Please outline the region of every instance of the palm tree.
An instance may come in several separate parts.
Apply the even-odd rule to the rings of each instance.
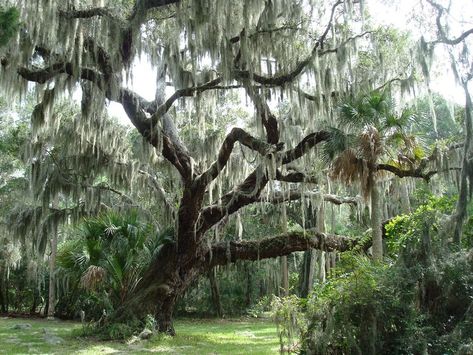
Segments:
[[[374,259],[381,260],[383,256],[381,225],[381,215],[380,196],[377,183],[378,175],[378,165],[382,159],[389,158],[393,161],[402,156],[414,161],[418,152],[414,138],[405,133],[405,126],[416,117],[410,109],[404,110],[400,115],[396,115],[395,104],[388,91],[380,91],[376,90],[353,99],[341,105],[339,112],[339,128],[331,128],[332,138],[324,147],[326,157],[331,161],[332,176],[350,184],[356,181],[360,183],[363,196],[370,199],[371,205],[372,249]]]
[[[115,309],[122,305],[133,293],[145,269],[163,245],[173,240],[172,233],[168,231],[158,234],[153,231],[153,226],[140,222],[136,212],[121,215],[112,211],[94,218],[85,219],[75,233],[79,235],[62,245],[58,253],[58,265],[64,278],[78,280],[72,289],[81,289],[87,293],[106,297],[110,302],[110,306]]]

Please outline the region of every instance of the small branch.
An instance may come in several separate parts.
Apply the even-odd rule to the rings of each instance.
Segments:
[[[329,140],[331,136],[328,131],[321,131],[312,133],[307,136],[294,148],[283,153],[282,162],[283,164],[287,164],[303,156],[307,151],[311,149],[319,143],[325,141]]]
[[[248,35],[249,36],[246,37],[250,39],[262,34],[270,34],[275,33],[281,31],[289,30],[298,31],[302,29],[300,26],[303,24],[301,23],[295,26],[288,25],[284,25],[279,27],[258,30]],[[241,39],[241,35],[239,35],[229,39],[230,43],[234,44],[239,42]]]
[[[150,10],[169,5],[179,3],[181,0],[136,0],[133,9],[132,13],[129,17],[129,21],[135,21],[140,19],[144,17],[146,13]]]
[[[449,45],[456,45],[460,43],[466,39],[469,35],[473,34],[473,28],[470,29],[464,32],[455,38],[448,38],[444,28],[441,23],[441,19],[445,10],[447,10],[444,7],[432,0],[425,0],[433,7],[434,7],[437,13],[436,20],[437,29],[439,33],[440,38],[432,42],[433,45],[441,43]]]
[[[306,92],[299,88],[294,88],[302,97],[310,101],[318,101],[318,97],[315,95],[310,94]],[[321,94],[321,98],[324,100],[327,100],[327,96],[329,96],[333,99],[334,99],[340,96],[340,92],[332,91],[329,95],[323,94]]]
[[[373,33],[375,31],[366,31],[364,32],[348,38],[339,45],[337,47],[329,49],[319,52],[319,55],[322,56],[329,53],[336,53],[339,49],[347,44],[352,41],[365,36],[365,35]]]
[[[250,85],[245,85],[245,88],[248,95],[252,100],[255,106],[257,111],[261,118],[263,126],[265,127],[267,138],[268,143],[275,144],[279,143],[279,131],[278,122],[276,117],[270,110],[265,100],[256,92],[254,87]]]
[[[195,93],[200,93],[209,90],[214,89],[218,89],[222,88],[218,86],[222,81],[223,79],[219,77],[202,85],[178,90],[161,105],[157,108],[151,119],[153,122],[157,122],[162,115],[164,115],[172,106],[175,101],[180,98],[185,97],[189,97],[194,96]]]
[[[324,194],[323,197],[325,202],[330,202],[337,205],[346,204],[358,205],[360,198],[358,197],[341,197],[331,194]]]
[[[211,165],[207,171],[200,175],[196,182],[200,186],[204,187],[217,177],[219,173],[223,170],[226,165],[233,150],[234,144],[237,142],[257,152],[263,156],[274,153],[282,147],[278,146],[274,146],[258,139],[253,137],[241,128],[233,128],[231,132],[228,134],[223,143],[218,154],[217,160]]]
[[[321,52],[322,54],[318,53],[319,48],[323,50],[323,45],[329,32],[332,27],[335,12],[337,7],[345,1],[342,0],[338,0],[332,7],[329,21],[323,33],[316,42],[309,56],[305,59],[297,63],[294,69],[290,73],[276,75],[269,77],[264,76],[245,70],[236,70],[232,73],[234,77],[239,80],[252,80],[263,85],[268,85],[281,86],[290,82],[300,75],[316,56],[325,54],[330,52]],[[334,51],[335,49],[330,50]]]
[[[168,195],[157,179],[154,175],[144,170],[141,169],[137,171],[143,175],[147,177],[150,184],[158,194],[163,202],[164,202],[166,208],[171,211],[171,215],[175,216],[175,209],[172,203],[168,198]]]
[[[378,164],[377,169],[378,171],[382,170],[390,172],[401,178],[410,177],[421,178],[428,182],[432,176],[441,172],[458,170],[462,169],[458,167],[452,167],[448,169],[439,171],[435,170],[430,171],[426,172],[423,172],[423,169],[418,168],[414,169],[404,169],[388,164]]]
[[[403,80],[399,77],[396,77],[389,80],[383,84],[374,89],[373,91],[379,91],[383,89],[387,86],[389,86],[393,83],[398,81],[402,81]]]

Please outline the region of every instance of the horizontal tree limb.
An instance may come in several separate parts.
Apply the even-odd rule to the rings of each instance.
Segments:
[[[381,170],[388,171],[392,173],[401,178],[408,177],[422,178],[423,179],[427,181],[429,181],[432,176],[437,173],[437,171],[423,172],[423,170],[418,168],[414,169],[404,169],[388,164],[378,164],[377,166],[377,170],[379,171]]]
[[[292,171],[285,174],[281,173],[281,171],[280,170],[276,170],[276,175],[274,180],[285,182],[294,183],[299,183],[303,182],[316,184],[318,183],[318,179],[314,176],[309,176],[301,172],[296,171]]]
[[[169,5],[179,3],[181,0],[136,0],[133,9],[132,13],[129,18],[130,21],[132,21],[142,17],[150,10]]]
[[[262,202],[266,202],[276,204],[286,202],[299,200],[304,197],[321,196],[324,201],[333,203],[337,205],[348,204],[357,205],[359,202],[359,198],[355,197],[341,197],[336,195],[330,194],[323,194],[319,192],[315,191],[309,191],[305,192],[297,191],[291,191],[287,193],[279,192],[274,194],[267,199],[262,198],[258,201]]]
[[[108,17],[118,21],[118,18],[112,14],[112,9],[105,7],[92,7],[94,8],[79,9],[63,10],[59,10],[59,15],[67,19],[85,19],[95,17]]]
[[[329,252],[334,251],[342,252],[350,250],[357,246],[357,241],[348,237],[344,236],[323,233],[313,230],[306,230],[305,232],[301,231],[290,232],[283,234],[258,240],[220,242],[213,245],[209,251],[206,259],[210,268],[218,265],[223,265],[241,260],[249,260],[253,261],[287,255],[299,251],[304,251],[310,249],[316,249]],[[368,244],[365,248],[369,247]]]

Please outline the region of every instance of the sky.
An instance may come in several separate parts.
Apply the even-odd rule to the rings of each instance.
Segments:
[[[415,19],[416,15],[420,14],[424,14],[431,8],[424,0],[421,2],[417,0],[365,0],[366,6],[372,17],[374,22],[380,25],[389,25],[400,29],[412,31],[414,38],[426,35],[420,31]],[[431,90],[441,94],[450,100],[460,104],[464,104],[464,97],[462,89],[456,84],[448,61],[448,54],[444,51],[437,51],[436,55],[441,59],[436,62],[438,66],[433,68],[433,75],[431,83]],[[147,60],[143,58],[135,61],[133,71],[133,80],[126,85],[132,89],[147,100],[153,100],[156,87],[155,80],[156,72]],[[473,27],[473,0],[436,0],[446,5],[450,2],[451,7],[450,12],[449,23],[453,24],[451,30],[454,35],[461,33],[462,30]],[[109,104],[109,114],[118,118],[122,122],[128,124],[130,123],[121,105],[113,102]],[[169,88],[168,96],[172,94],[172,88]]]

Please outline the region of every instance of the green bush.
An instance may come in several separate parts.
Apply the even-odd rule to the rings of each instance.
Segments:
[[[383,353],[395,354],[400,349],[406,348],[407,344],[412,347],[413,339],[410,335],[416,330],[418,322],[412,303],[413,295],[409,290],[409,284],[399,288],[405,281],[393,272],[392,267],[386,264],[374,263],[365,257],[350,255],[343,257],[337,271],[337,276],[332,278],[326,283],[316,287],[308,303],[307,314],[309,321],[308,331],[305,336],[304,350],[310,353],[321,354],[340,354],[344,353],[355,354],[380,353],[381,348]],[[390,282],[393,278],[397,279],[395,283]]]
[[[285,350],[289,353],[294,351],[300,347],[297,341],[306,330],[306,323],[302,311],[304,307],[305,300],[300,298],[295,295],[292,295],[282,298],[274,296],[271,305],[272,312],[271,313],[273,319],[276,324],[280,343],[280,351],[282,354]]]

